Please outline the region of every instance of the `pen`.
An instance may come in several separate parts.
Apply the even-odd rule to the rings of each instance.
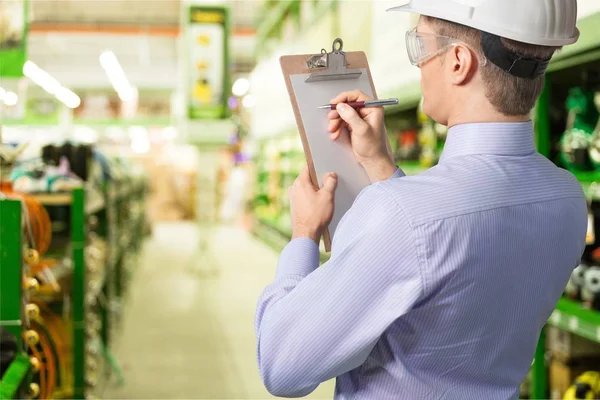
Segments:
[[[398,98],[394,98],[392,99],[371,100],[365,101],[353,102],[345,103],[349,106],[353,108],[358,109],[366,107],[377,107],[381,106],[394,105],[398,104]],[[335,104],[330,104],[317,107],[320,109],[326,109],[335,110],[337,105]]]

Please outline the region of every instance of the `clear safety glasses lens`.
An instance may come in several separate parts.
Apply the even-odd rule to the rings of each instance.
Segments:
[[[454,44],[460,43],[459,41],[453,38],[427,33],[420,33],[415,30],[406,32],[406,44],[408,56],[411,63],[416,66],[428,60]]]

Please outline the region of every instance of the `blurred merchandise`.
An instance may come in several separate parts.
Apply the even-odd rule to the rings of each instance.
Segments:
[[[582,262],[572,273],[565,290],[565,294],[572,300],[581,300],[581,293],[583,289],[585,280],[585,273],[590,267]]]
[[[547,327],[547,347],[555,359],[559,360],[566,363],[570,360],[588,357],[594,357],[600,359],[600,344],[589,340],[577,335],[555,327]]]
[[[587,395],[581,397],[577,396],[573,396],[573,385],[577,385],[577,379],[588,371],[597,369],[600,364],[600,358],[587,357],[589,358],[575,358],[565,362],[558,360],[553,360],[550,364],[549,371],[550,399],[555,400],[559,400],[568,399],[572,400],[579,399],[596,399],[596,396],[588,397],[589,393],[586,388],[581,387],[575,394],[584,393]],[[588,375],[579,382],[586,383]]]
[[[575,170],[588,170],[593,168],[590,156],[590,146],[595,126],[598,120],[598,112],[594,103],[595,92],[591,91],[586,91],[579,87],[570,90],[566,103],[566,107],[568,115],[567,122],[567,127],[561,141],[561,154],[564,165]]]
[[[152,222],[165,221],[192,220],[196,214],[196,182],[198,178],[198,151],[195,147],[187,145],[165,145],[156,146],[146,154],[136,156],[143,166],[149,178],[150,191],[147,204],[149,217]]]
[[[420,164],[425,167],[430,167],[437,164],[443,148],[443,146],[447,132],[447,128],[439,124],[434,121],[422,111],[422,99],[417,111],[418,118],[417,119],[421,127],[419,131],[419,142],[421,147]]]
[[[0,61],[0,77],[19,77],[23,76],[22,67],[26,59],[26,48],[28,33],[28,27],[29,19],[27,16],[27,5],[26,0],[5,0],[0,3]]]
[[[25,129],[15,136],[6,135],[18,150],[10,152],[2,148],[4,154],[15,154],[12,158],[3,157],[3,173],[0,179],[0,213],[2,217],[2,278],[0,282],[2,297],[2,326],[17,336],[17,351],[10,355],[10,346],[3,333],[3,361],[9,362],[7,383],[2,382],[2,398],[90,398],[98,395],[101,382],[108,376],[108,370],[120,377],[119,367],[108,362],[111,326],[119,324],[123,298],[134,268],[134,256],[139,250],[147,231],[144,207],[146,188],[146,177],[130,158],[124,157],[112,148],[70,139],[51,142],[48,136],[34,137],[28,141],[29,130]]]
[[[591,400],[600,398],[600,371],[588,371],[577,377],[573,384],[568,388],[563,398],[566,400],[585,399],[589,399]]]
[[[600,266],[594,265],[586,270],[583,276],[584,280],[581,292],[581,298],[584,303],[586,307],[600,311]]]

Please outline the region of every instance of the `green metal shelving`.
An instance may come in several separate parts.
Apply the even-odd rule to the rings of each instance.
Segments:
[[[600,343],[600,312],[582,307],[579,303],[563,298],[558,303],[556,309],[551,316],[549,320],[549,324],[595,342]]]
[[[22,332],[23,326],[21,304],[23,295],[22,290],[22,263],[23,257],[22,248],[23,244],[22,241],[21,202],[16,200],[0,200],[0,258],[1,272],[0,287],[3,301],[0,302],[0,325],[5,329],[11,332],[16,338],[18,343],[18,347],[22,349]]]
[[[86,346],[87,342],[86,331],[86,301],[87,283],[85,257],[85,249],[87,242],[86,236],[87,232],[87,218],[91,213],[99,211],[98,207],[94,209],[86,208],[86,197],[84,188],[78,188],[69,193],[53,193],[33,195],[37,200],[46,207],[70,207],[70,233],[71,257],[73,265],[71,303],[72,301],[72,358],[73,386],[72,391],[69,395],[76,399],[82,399],[86,397]]]
[[[70,207],[70,245],[73,270],[71,299],[72,303],[72,335],[73,387],[68,396],[77,399],[88,398],[90,380],[86,363],[88,347],[95,345],[110,365],[104,369],[104,377],[99,376],[98,388],[114,372],[122,383],[124,379],[116,362],[110,353],[111,334],[120,321],[120,315],[115,315],[115,310],[121,308],[127,280],[126,271],[123,265],[125,256],[139,250],[144,236],[145,219],[141,208],[135,219],[123,210],[130,207],[133,202],[144,197],[147,189],[144,184],[127,184],[108,185],[105,189],[103,206],[90,207],[90,203],[84,189],[76,189],[69,193],[35,195],[36,199],[47,207]],[[100,334],[100,343],[91,340],[86,334],[87,316],[90,311],[86,303],[86,295],[88,291],[88,278],[86,274],[85,249],[88,243],[89,217],[93,214],[99,218],[99,233],[107,241],[107,252],[104,279],[98,295],[103,297],[98,311],[101,323]]]
[[[21,394],[31,377],[31,366],[29,358],[23,354],[18,354],[5,373],[0,383],[0,399],[15,399],[20,398]]]
[[[14,335],[17,343],[17,349],[21,350],[5,372],[0,382],[0,399],[10,399],[19,398],[22,389],[28,386],[31,376],[31,367],[23,339],[23,332],[26,327],[22,317],[23,289],[23,262],[22,223],[21,202],[17,200],[0,199],[0,266],[1,270],[0,291],[2,298],[0,302],[0,326]]]
[[[592,310],[583,307],[580,303],[563,298],[558,303],[555,310],[549,319],[548,324],[570,332],[595,342],[600,343],[600,311]],[[531,399],[544,399],[548,398],[548,370],[546,361],[545,338],[545,331],[542,331],[536,352],[532,369],[531,386]]]
[[[85,398],[86,386],[85,375],[86,369],[86,298],[85,294],[87,288],[85,259],[84,255],[86,243],[86,230],[85,193],[83,189],[75,189],[72,194],[71,215],[71,239],[73,268],[73,287],[72,291],[73,313],[73,350],[74,398],[79,399]]]

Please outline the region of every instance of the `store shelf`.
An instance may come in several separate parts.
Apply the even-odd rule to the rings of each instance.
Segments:
[[[22,354],[18,354],[13,362],[9,366],[0,382],[0,399],[10,399],[17,398],[19,389],[23,386],[28,377],[31,365],[28,357]]]
[[[570,332],[590,340],[600,343],[600,312],[582,307],[581,304],[564,298],[562,298],[558,303],[556,308],[549,320],[549,324]]]
[[[587,183],[600,182],[600,172],[596,171],[574,171],[576,172],[572,172],[579,182],[583,183]]]
[[[548,68],[548,72],[553,72],[600,59],[600,37],[597,33],[600,25],[600,13],[595,13],[580,20],[577,24],[581,34],[579,41],[572,45],[566,47],[557,54],[553,59]]]
[[[43,205],[48,206],[64,206],[72,204],[72,195],[69,193],[39,193],[32,195],[35,199]]]
[[[600,186],[595,185],[600,183],[600,172],[594,171],[572,171],[573,174],[579,182],[580,182],[586,196],[589,200],[600,200]],[[591,186],[596,186],[595,188]]]
[[[72,203],[72,193],[38,193],[36,194],[32,194],[31,196],[43,205],[46,206],[70,206]],[[86,214],[93,214],[101,210],[105,207],[105,202],[99,198],[95,200],[86,203],[85,210]]]

